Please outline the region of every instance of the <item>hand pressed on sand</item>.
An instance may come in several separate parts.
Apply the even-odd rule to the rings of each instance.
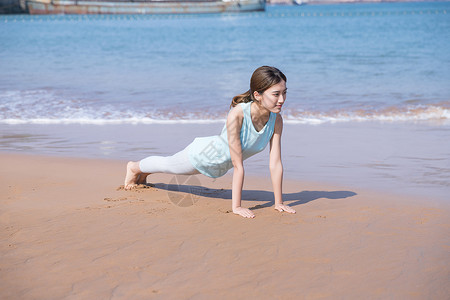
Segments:
[[[239,207],[235,208],[233,208],[233,213],[236,214],[237,214],[243,217],[250,218],[254,218],[255,216],[251,210],[247,208]]]
[[[276,204],[274,208],[280,212],[284,212],[283,211],[290,213],[296,213],[296,212],[292,207],[282,204]]]

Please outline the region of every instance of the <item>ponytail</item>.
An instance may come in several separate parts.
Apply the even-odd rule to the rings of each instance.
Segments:
[[[286,76],[278,69],[274,67],[266,66],[262,66],[254,71],[250,80],[250,89],[246,92],[242,94],[238,95],[234,97],[231,103],[230,108],[234,107],[240,103],[247,103],[255,100],[253,93],[256,91],[257,92],[262,95],[267,89],[276,84],[282,81],[286,82]]]
[[[248,90],[248,91],[242,94],[236,95],[238,96],[233,97],[230,107],[231,108],[236,106],[237,104],[242,103],[247,103],[254,100],[253,97],[251,90]]]

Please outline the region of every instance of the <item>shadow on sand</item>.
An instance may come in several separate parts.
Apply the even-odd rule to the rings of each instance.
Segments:
[[[158,183],[154,184],[156,188],[170,192],[186,193],[195,196],[209,197],[219,199],[231,200],[232,194],[231,189],[212,189],[197,185],[181,184],[171,184]],[[328,199],[343,199],[357,195],[355,192],[349,191],[300,191],[302,192],[288,193],[283,193],[283,200],[288,202],[289,206],[295,206],[307,203],[321,198]],[[255,201],[259,203],[249,209],[255,209],[274,206],[273,192],[269,191],[255,190],[242,190],[242,200],[247,201]]]

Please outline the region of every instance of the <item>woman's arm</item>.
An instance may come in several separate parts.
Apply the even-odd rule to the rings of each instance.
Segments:
[[[283,121],[282,116],[278,114],[275,123],[274,133],[270,141],[270,159],[269,166],[270,170],[275,202],[275,209],[281,212],[284,211],[291,213],[295,213],[294,209],[288,206],[283,204],[282,193],[283,167],[281,157],[281,138],[283,127]]]
[[[244,171],[242,155],[242,149],[240,139],[240,135],[243,119],[243,112],[241,107],[237,106],[229,112],[227,119],[227,135],[231,158],[234,169],[232,185],[232,207],[233,213],[249,218],[256,217],[249,209],[241,207],[241,199],[244,180]]]

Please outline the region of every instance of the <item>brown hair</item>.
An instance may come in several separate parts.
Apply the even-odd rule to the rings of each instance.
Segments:
[[[230,108],[235,106],[240,103],[246,103],[251,101],[255,101],[254,94],[255,91],[259,93],[259,94],[263,94],[265,90],[282,81],[287,81],[286,76],[278,69],[274,67],[267,66],[263,66],[256,69],[253,73],[250,82],[250,89],[246,92],[241,94],[234,97],[231,103]]]

